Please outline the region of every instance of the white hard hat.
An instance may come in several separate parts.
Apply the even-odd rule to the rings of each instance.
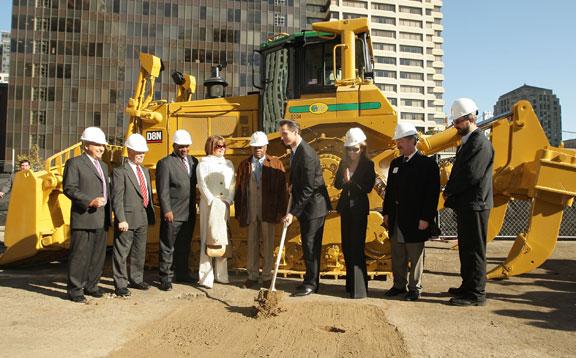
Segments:
[[[192,143],[192,139],[190,135],[186,130],[181,129],[176,131],[175,132],[173,136],[173,144],[182,145],[191,145]]]
[[[451,107],[451,120],[457,119],[461,117],[472,113],[477,114],[478,108],[475,102],[468,98],[459,98],[454,101]]]
[[[255,147],[261,147],[269,144],[267,136],[264,132],[258,131],[252,134],[249,145]]]
[[[143,153],[144,152],[148,152],[149,149],[147,145],[146,140],[142,135],[138,134],[131,134],[127,139],[125,143],[125,146],[130,149],[134,150],[134,151]]]
[[[359,128],[355,127],[354,128],[350,128],[346,133],[344,146],[348,147],[357,145],[365,141],[367,138],[363,131]]]
[[[414,135],[417,135],[417,131],[415,127],[412,123],[402,122],[403,123],[398,123],[394,136],[392,139],[395,140]]]
[[[108,144],[104,133],[99,127],[87,127],[82,133],[80,140],[98,144],[107,145]]]

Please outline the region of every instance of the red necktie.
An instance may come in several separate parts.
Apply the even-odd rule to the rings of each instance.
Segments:
[[[148,205],[149,200],[148,195],[146,188],[146,184],[144,176],[140,167],[141,166],[137,166],[137,173],[140,186],[140,192],[143,198],[143,203],[144,207],[147,207]]]

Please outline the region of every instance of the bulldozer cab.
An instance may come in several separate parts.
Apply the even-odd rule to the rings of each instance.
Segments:
[[[290,35],[285,34],[274,38],[261,45],[259,52],[261,59],[260,76],[261,80],[262,100],[260,123],[265,132],[270,133],[277,130],[277,120],[286,116],[286,105],[289,100],[296,100],[306,98],[336,97],[338,82],[342,80],[343,62],[347,61],[339,50],[343,46],[341,36],[326,32],[314,31],[304,31]],[[368,32],[355,34],[354,59],[354,68],[355,80],[360,82],[373,76],[373,67]]]

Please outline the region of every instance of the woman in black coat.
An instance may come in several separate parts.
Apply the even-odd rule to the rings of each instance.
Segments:
[[[336,176],[334,186],[342,191],[338,202],[337,209],[341,216],[341,238],[346,268],[346,290],[352,298],[363,298],[367,296],[368,280],[365,253],[365,244],[369,205],[368,194],[374,186],[376,176],[373,162],[366,157],[366,137],[360,128],[351,128],[346,134],[344,147],[346,152],[339,166]]]

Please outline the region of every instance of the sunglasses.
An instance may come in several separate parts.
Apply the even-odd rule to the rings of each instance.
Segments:
[[[217,144],[215,147],[215,149],[226,149],[226,144],[221,144],[223,145]]]
[[[360,151],[360,148],[356,147],[346,147],[346,151],[351,152],[352,152],[356,153]]]

